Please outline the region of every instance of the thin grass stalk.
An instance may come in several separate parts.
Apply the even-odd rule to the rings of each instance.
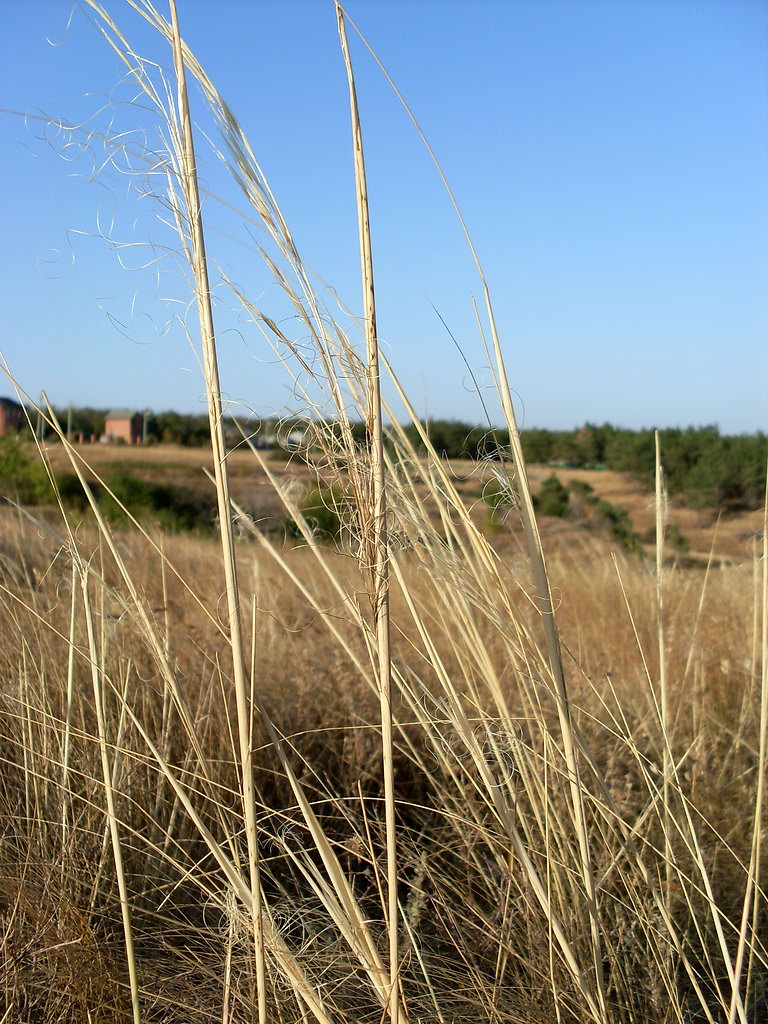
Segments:
[[[150,752],[156,763],[167,779],[185,812],[217,863],[228,883],[244,905],[249,909],[254,894],[242,877],[234,860],[229,858],[196,810],[187,793],[171,767],[167,762],[139,718],[130,705],[126,705],[125,710]],[[307,978],[299,964],[288,948],[279,931],[275,926],[267,909],[263,919],[266,931],[265,940],[272,952],[283,974],[289,981],[294,991],[320,1024],[333,1024],[332,1018],[328,1015],[320,995]]]
[[[255,954],[257,962],[262,964],[263,981],[266,982],[266,954],[263,921],[264,908],[262,894],[262,883],[261,860],[257,858],[255,864],[255,877],[256,885],[253,892],[254,904],[254,914],[259,923],[258,931],[255,936],[257,944]],[[256,631],[255,626],[256,604],[254,596],[252,613],[251,649],[250,672],[250,683],[248,696],[249,706],[252,710],[255,705],[256,643]],[[250,750],[254,750],[254,737],[253,733],[254,717],[251,713],[248,744]],[[266,1013],[266,990],[262,998],[260,987],[256,997],[260,1000],[260,1014],[262,1004]],[[227,954],[231,957],[232,950],[230,946]]]
[[[513,851],[517,858],[546,919],[554,934],[560,954],[596,1022],[605,1018],[603,1008],[594,997],[590,986],[585,985],[583,970],[551,903],[545,886],[541,880],[517,828],[514,817],[485,760],[481,757],[470,727],[463,710],[460,696],[454,691],[448,674],[444,672],[441,681],[446,690],[457,731],[463,737],[485,786],[484,795],[508,837]],[[401,577],[399,564],[396,558],[393,565],[410,613],[426,648],[430,650],[431,663],[439,670],[440,660],[432,644],[432,640],[415,605],[408,589]]]
[[[223,427],[223,416],[214,323],[207,263],[201,206],[198,187],[195,152],[184,61],[175,0],[169,0],[172,32],[172,44],[177,87],[177,114],[181,122],[182,146],[180,154],[181,184],[187,211],[201,340],[220,528],[237,709],[241,764],[242,801],[248,849],[249,871],[253,899],[251,904],[258,993],[258,1024],[267,1024],[266,973],[260,903],[255,897],[260,884],[259,855],[251,744],[251,715],[240,616],[240,605]]]
[[[358,27],[349,19],[400,101],[421,139],[445,188],[464,234],[481,281],[490,330],[495,364],[493,368],[503,412],[509,433],[512,456],[517,472],[521,511],[545,635],[549,661],[555,687],[556,703],[569,779],[572,810],[580,854],[580,871],[585,890],[591,940],[593,968],[596,993],[604,1019],[606,1014],[600,930],[588,829],[578,768],[570,703],[564,674],[558,633],[548,576],[533,506],[533,500],[527,476],[518,427],[487,282],[478,254],[454,194],[438,160],[416,118],[392,79]]]
[[[72,730],[72,718],[74,698],[74,668],[75,648],[77,571],[76,562],[72,560],[70,597],[71,602],[67,670],[66,700],[64,730],[64,738],[62,758],[62,779],[61,783],[62,801],[62,836],[63,846],[66,846],[68,833],[71,796],[69,785],[69,780]]]
[[[664,608],[664,550],[666,499],[660,444],[660,433],[655,430],[655,515],[656,571],[657,637],[659,668],[659,699],[661,732],[663,784],[662,811],[662,828],[664,836],[665,880],[665,899],[668,909],[671,895],[672,874],[670,830],[670,749],[669,714],[667,684]]]
[[[225,940],[225,959],[222,1000],[222,1024],[231,1024],[235,1018],[232,1011],[233,971],[233,955],[237,940],[237,921],[238,899],[236,893],[230,888],[225,895],[224,906],[227,922],[227,930]]]
[[[700,842],[696,833],[688,801],[682,800],[680,806],[687,830],[670,815],[668,819],[670,829],[675,831],[684,844],[701,878],[701,885],[693,884],[698,893],[705,898],[715,931],[722,959],[722,966],[727,975],[737,1016],[741,1024],[748,1024],[742,998],[735,984],[734,966],[727,945],[723,928],[723,916],[714,897],[711,880],[703,856]],[[651,675],[614,554],[614,561],[626,607],[629,614],[636,643],[642,662],[651,697],[655,704],[656,714],[661,717]],[[677,944],[677,932],[663,896],[658,902],[669,936]],[[643,773],[649,792],[654,792],[657,800],[662,796],[662,791],[658,790],[639,757],[637,763]],[[701,1002],[702,1009],[707,1012],[707,1004],[699,985],[690,972],[686,957],[683,961],[693,986]],[[689,899],[686,884],[691,880],[675,866],[675,874],[684,898]],[[670,760],[670,776],[678,793],[682,792],[679,775],[676,766]],[[720,987],[716,984],[717,995],[724,1009],[726,1005]],[[648,871],[639,856],[636,864],[646,876]],[[693,924],[699,931],[696,916],[692,913]],[[711,978],[715,979],[718,973],[712,969]],[[705,945],[699,932],[703,950]]]
[[[167,586],[166,558],[164,541],[162,532],[159,539],[162,599],[163,621],[163,648],[166,661],[170,664],[170,629],[169,602]],[[169,748],[173,704],[173,696],[166,677],[163,676],[163,693],[160,742],[160,748],[166,754]],[[154,820],[159,823],[161,803],[165,797],[165,783],[162,775],[158,773],[154,809]]]
[[[343,912],[343,917],[334,910],[339,927],[350,946],[360,960],[384,1009],[389,1006],[390,986],[388,975],[379,955],[360,905],[329,841],[287,757],[282,740],[264,707],[258,704],[263,724],[277,754],[316,847],[322,859]],[[284,569],[301,592],[305,594],[338,639],[342,636],[332,626],[332,621],[314,601],[310,593],[290,571],[273,547],[255,531],[262,543]],[[286,495],[281,494],[288,510],[292,513],[305,538],[312,548],[311,531],[299,510]],[[342,645],[355,664],[360,664],[341,638]],[[332,583],[335,578],[321,558],[321,564]],[[364,666],[360,666],[361,675],[367,679],[367,673]],[[361,628],[365,629],[364,621],[360,618]],[[368,633],[364,632],[364,638],[368,639]]]
[[[398,948],[399,914],[397,894],[398,876],[396,835],[391,685],[389,558],[382,413],[374,278],[366,175],[362,134],[354,77],[342,9],[337,2],[336,9],[340,39],[348,81],[353,140],[367,360],[366,387],[366,425],[370,456],[372,510],[361,509],[362,517],[369,520],[370,543],[362,548],[371,564],[372,600],[378,660],[378,682],[380,699],[384,782],[387,865],[387,921],[389,944],[389,1011],[391,1020],[397,1024],[401,1019]]]
[[[762,560],[755,549],[752,562],[753,595],[752,648],[751,652],[749,686],[742,698],[742,706],[739,724],[739,734],[742,733],[745,720],[751,716],[752,702],[760,671],[761,647],[762,609],[761,591],[762,579]]]
[[[29,809],[37,805],[32,795],[33,785],[36,786],[37,773],[32,771],[30,760],[31,753],[34,748],[28,735],[29,713],[29,705],[27,689],[26,644],[23,643],[21,663],[19,673],[19,701],[21,714],[23,718],[22,734],[23,738],[22,745],[24,776],[24,789],[25,807]],[[28,810],[25,823],[30,837],[31,837],[31,817]]]
[[[766,797],[766,776],[768,772],[768,475],[767,471],[763,524],[761,615],[762,633],[762,661],[757,775],[750,859],[748,870],[734,966],[733,987],[728,1020],[729,1024],[733,1024],[736,1018],[740,984],[746,952],[749,951],[749,965],[743,1001],[748,1001],[753,960],[755,953],[755,940],[758,934],[761,901],[760,880],[763,834],[763,820]],[[752,941],[748,943],[747,934],[751,925]]]
[[[97,719],[98,739],[106,804],[106,812],[118,886],[131,997],[132,1012],[134,1024],[141,1024],[141,1008],[129,901],[113,791],[113,774],[107,750],[106,725],[103,702],[102,681],[89,592],[89,576],[87,568],[81,563],[80,580],[85,617],[93,692]],[[76,559],[81,562],[78,554]]]
[[[705,600],[705,596],[713,565],[719,520],[718,516],[713,535],[705,571],[695,618],[691,634],[689,650],[680,686],[683,687],[688,677],[693,661],[697,645],[699,626]],[[756,619],[753,623],[753,634],[752,669],[750,675],[750,692],[756,675],[758,623]],[[759,603],[756,589],[755,596],[755,616],[759,614]],[[755,558],[755,568],[758,562]]]
[[[758,768],[758,783],[764,795],[768,787],[768,465],[766,471],[766,487],[763,526],[762,571],[762,588],[760,592],[761,645],[761,698],[759,763]],[[762,841],[761,823],[766,801],[759,799],[759,793],[756,804],[755,828],[753,833],[754,859],[759,871]],[[752,924],[752,937],[758,936],[761,906],[759,897],[761,892],[758,873],[756,874]],[[752,972],[756,955],[754,941],[750,946],[746,991],[749,992]],[[763,892],[762,913],[766,912],[765,892]]]
[[[590,934],[595,993],[603,1019],[607,1019],[604,987],[602,945],[587,820],[585,811],[583,790],[576,754],[576,742],[549,579],[529,485],[521,441],[488,287],[481,270],[482,280],[499,382],[499,392],[509,434],[513,459],[516,469],[521,511],[544,630],[549,664],[555,686],[556,704],[568,776],[573,818],[579,847],[581,876],[585,891]]]

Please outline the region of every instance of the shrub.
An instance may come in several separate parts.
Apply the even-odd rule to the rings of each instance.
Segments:
[[[690,544],[688,540],[682,533],[680,529],[677,525],[671,524],[666,527],[666,541],[677,555],[689,553],[690,548]]]
[[[594,493],[594,488],[586,481],[576,479],[572,479],[568,485],[568,489],[571,493],[579,496],[585,498]]]
[[[47,475],[42,465],[29,454],[29,447],[18,435],[12,434],[0,438],[0,496],[24,504],[36,504],[51,498],[51,491]]]
[[[639,535],[634,531],[631,518],[626,509],[615,505],[603,499],[594,499],[590,503],[594,508],[598,521],[608,533],[610,537],[619,543],[626,551],[638,553],[641,549]]]
[[[552,474],[543,483],[535,500],[536,507],[540,514],[553,517],[566,518],[570,515],[569,492],[556,475]]]
[[[301,512],[313,534],[318,539],[334,541],[339,539],[343,530],[349,523],[350,510],[348,501],[336,487],[322,484],[310,487],[300,505]],[[292,519],[288,519],[285,526],[291,536],[300,536],[300,530],[297,523]]]
[[[122,469],[104,478],[104,485],[95,482],[88,485],[104,517],[114,523],[122,520],[124,516],[121,506],[125,506],[137,519],[156,523],[169,532],[192,531],[207,532],[213,528],[215,516],[214,507],[208,500],[196,494],[191,489],[171,484],[161,484],[150,482]],[[58,478],[59,493],[67,506],[86,510],[88,503],[79,479],[71,473]]]
[[[631,518],[627,510],[597,496],[591,486],[586,481],[570,480],[568,487],[569,494],[575,497],[575,511],[578,517],[584,519],[587,525],[602,532],[606,532],[611,538],[619,543],[624,550],[631,552],[639,552],[641,548],[639,535],[634,530]]]

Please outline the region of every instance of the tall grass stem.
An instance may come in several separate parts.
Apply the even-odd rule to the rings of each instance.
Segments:
[[[400,1001],[398,937],[399,930],[397,849],[392,718],[392,693],[389,576],[389,556],[381,391],[375,291],[368,197],[363,141],[354,76],[342,8],[336,3],[338,27],[348,82],[353,141],[367,361],[366,372],[366,425],[370,464],[370,509],[361,509],[361,517],[366,518],[362,529],[370,531],[370,543],[363,546],[363,552],[370,565],[374,627],[376,638],[385,796],[386,841],[390,991],[389,1009],[391,1020],[396,1024],[401,1020]]]
[[[177,86],[177,114],[181,126],[180,153],[181,186],[186,207],[200,330],[218,508],[234,679],[240,749],[242,797],[252,897],[252,918],[257,976],[259,1024],[267,1023],[266,976],[261,913],[258,832],[255,803],[251,741],[251,721],[253,710],[250,704],[242,632],[236,556],[231,518],[220,381],[202,215],[198,184],[195,151],[183,53],[175,0],[169,0],[174,64]]]

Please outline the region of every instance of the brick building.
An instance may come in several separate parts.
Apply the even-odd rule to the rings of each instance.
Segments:
[[[17,402],[8,398],[0,398],[0,436],[13,432],[17,432],[23,428],[26,424],[26,417],[22,406]]]
[[[143,418],[141,414],[131,410],[121,409],[115,409],[106,414],[104,435],[101,439],[109,443],[122,442],[133,445],[143,443]]]

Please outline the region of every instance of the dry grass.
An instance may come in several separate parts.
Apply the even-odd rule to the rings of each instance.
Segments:
[[[166,200],[192,270],[205,358],[220,535],[217,540],[164,536],[131,520],[110,527],[93,501],[91,518],[78,523],[61,507],[55,526],[8,507],[2,511],[0,637],[0,940],[3,956],[0,1021],[284,1022],[465,1021],[615,1024],[762,1021],[768,1012],[763,811],[768,735],[766,559],[710,571],[652,568],[581,534],[552,546],[547,572],[518,449],[510,475],[522,514],[510,513],[507,542],[494,549],[477,526],[476,500],[432,450],[419,457],[401,431],[376,465],[372,369],[318,299],[273,196],[239,127],[172,24],[139,0],[135,6],[175,48],[175,87],[135,60],[118,28],[95,2],[90,4],[164,125]],[[241,516],[245,536],[234,537],[237,495],[229,496],[231,460],[223,456],[215,344],[182,65],[196,78],[224,137],[228,162],[272,249],[264,255],[316,356],[312,366],[278,324],[233,287],[233,299],[279,350],[299,395],[333,411],[334,429],[317,419],[318,470],[343,498],[344,528],[335,547],[323,543],[303,516],[287,469],[247,452],[298,533],[290,545]],[[485,320],[507,424],[517,442],[488,293]],[[382,647],[382,569],[389,573],[389,649]],[[370,444],[355,445],[348,423],[367,412]],[[61,447],[83,479],[99,473],[60,438]]]
[[[723,1019],[727,978],[703,878],[705,873],[732,950],[749,854],[749,813],[754,791],[757,682],[750,659],[752,584],[749,566],[719,571],[709,580],[701,611],[701,573],[677,572],[669,580],[668,670],[674,685],[674,883],[669,923],[659,900],[662,747],[651,693],[623,592],[654,676],[654,582],[637,560],[614,565],[607,550],[596,544],[560,558],[552,568],[579,732],[596,774],[587,778],[611,1020],[704,1020],[692,981],[697,978],[712,1019]],[[458,602],[461,567],[429,565],[421,558],[402,563],[408,593],[394,592],[395,662],[401,681],[396,752],[404,988],[413,1019],[536,1020],[585,1019],[576,983],[552,945],[552,920],[541,912],[525,870],[511,848],[485,772],[510,802],[527,853],[548,883],[555,916],[572,930],[572,841],[552,731],[554,712],[539,658],[525,632],[537,633],[536,613],[511,577],[505,605],[471,610],[473,635],[483,648],[470,656],[434,587]],[[155,555],[139,537],[120,535],[118,549],[168,645],[175,680],[191,724],[183,725],[133,609],[120,599],[119,572],[95,534],[79,539],[103,595],[95,602],[113,781],[129,886],[144,1020],[219,1020],[225,989],[236,1020],[253,998],[249,934],[220,868],[148,747],[139,725],[150,734],[202,820],[236,861],[242,854],[229,646],[219,627],[223,578],[214,542],[166,539],[167,555],[202,600],[197,607],[177,576],[168,574],[164,595]],[[56,539],[5,513],[3,534],[28,580],[6,565],[2,583],[14,593],[3,612],[3,802],[2,885],[5,1007],[11,1019],[52,1020],[112,1019],[129,1007],[115,870],[109,854],[95,715],[81,606],[75,613],[75,685],[71,700],[71,772],[66,791],[60,783],[67,699],[70,570]],[[240,542],[244,604],[254,602],[253,640],[259,652],[256,682],[268,713],[279,726],[292,763],[362,905],[376,919],[384,841],[375,695],[354,660],[366,658],[354,621],[309,548],[279,552],[308,591],[289,586],[277,560],[254,543]],[[268,893],[274,921],[311,976],[331,990],[336,1014],[351,1020],[377,1019],[361,978],[327,915],[311,837],[280,759],[257,726],[254,760]],[[323,555],[350,594],[364,584],[349,555]],[[298,1019],[273,963],[268,998],[286,1019]],[[765,990],[764,954],[758,946],[751,979],[753,999]],[[455,681],[470,730],[446,691],[445,680]],[[499,633],[495,615],[515,628],[514,640]],[[329,632],[325,617],[341,632],[349,651]],[[759,1002],[746,1019],[760,1020]]]

